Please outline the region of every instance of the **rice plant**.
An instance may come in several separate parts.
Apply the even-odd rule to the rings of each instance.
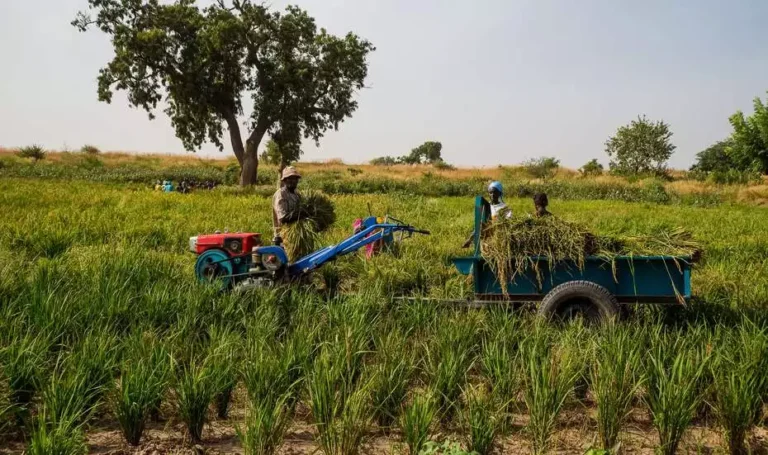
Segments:
[[[98,333],[88,333],[80,344],[73,350],[70,361],[77,370],[78,375],[82,375],[89,388],[89,398],[88,407],[95,408],[112,383],[116,368],[117,346],[116,337],[104,332]]]
[[[400,419],[400,425],[403,435],[404,440],[408,447],[410,454],[414,455],[419,454],[427,441],[428,441],[430,429],[438,411],[436,402],[430,393],[421,393],[416,395],[412,398],[411,402],[404,406]]]
[[[470,313],[464,318],[459,319],[460,312],[441,321],[434,341],[427,346],[425,361],[431,389],[435,395],[443,420],[448,421],[454,416],[456,405],[466,381],[468,372],[473,366],[475,359],[475,341],[478,335],[479,329],[477,321],[472,319]]]
[[[291,373],[292,366],[288,357],[276,349],[258,344],[249,348],[243,363],[242,377],[248,394],[249,400],[253,403],[275,404],[281,396],[291,396],[294,387],[294,383]]]
[[[708,356],[701,345],[702,337],[693,334],[683,338],[677,333],[668,333],[657,329],[651,333],[651,346],[647,368],[646,402],[651,414],[654,426],[658,432],[660,444],[658,451],[665,455],[671,455],[676,453],[684,433],[694,417],[703,397],[702,388],[702,378],[707,368]]]
[[[406,338],[396,329],[376,338],[376,347],[378,362],[371,367],[373,376],[372,395],[374,410],[374,416],[380,427],[389,428],[397,419],[403,402],[406,396],[410,380],[414,372],[414,351],[409,349]]]
[[[282,444],[291,420],[292,414],[286,405],[290,395],[284,395],[275,401],[251,402],[246,412],[244,428],[238,427],[237,434],[246,455],[272,455],[279,449]]]
[[[203,429],[207,419],[208,409],[217,391],[220,379],[216,370],[212,368],[212,362],[208,358],[203,360],[193,359],[189,365],[182,367],[180,376],[175,387],[177,402],[181,419],[186,424],[188,433],[193,443],[201,442]]]
[[[744,321],[740,327],[726,331],[722,343],[717,347],[713,360],[710,365],[713,379],[713,391],[710,405],[714,410],[718,423],[722,427],[729,454],[738,455],[750,453],[745,440],[749,432],[759,420],[763,405],[763,395],[768,385],[768,377],[765,373],[768,369],[768,336],[764,328],[760,328],[750,321]]]
[[[103,393],[105,387],[94,379],[92,363],[85,361],[81,355],[74,353],[67,356],[63,354],[58,358],[52,374],[42,393],[42,400],[46,411],[46,415],[52,424],[57,425],[62,422],[70,422],[77,425],[85,423],[95,410],[97,405],[97,397]]]
[[[506,332],[492,334],[490,338],[483,341],[481,358],[483,374],[490,384],[492,397],[503,412],[508,415],[513,410],[521,379],[519,369],[518,352]]]
[[[46,338],[40,335],[33,335],[29,332],[15,337],[9,345],[3,350],[3,361],[4,373],[8,380],[10,392],[10,402],[15,408],[18,422],[22,423],[27,414],[27,410],[35,392],[39,390],[42,385],[46,367],[46,357],[50,344]]]
[[[642,342],[642,333],[634,328],[615,323],[606,326],[599,336],[594,339],[594,355],[589,371],[592,394],[596,403],[598,435],[603,449],[612,451],[616,447],[620,433],[631,411],[633,402],[644,380],[642,371],[645,348]]]
[[[317,431],[317,441],[322,451],[328,455],[354,455],[358,453],[370,422],[370,384],[366,383],[362,385],[350,382],[344,375],[349,373],[344,364],[344,358],[333,354],[328,350],[323,350],[316,361],[312,372],[308,380],[308,388],[312,414]]]
[[[88,453],[88,448],[85,442],[82,427],[71,421],[56,421],[52,423],[44,409],[36,418],[35,426],[33,426],[26,452],[25,453],[29,455],[83,455]]]
[[[135,446],[139,444],[145,427],[146,421],[152,411],[158,407],[158,402],[162,397],[168,385],[169,379],[169,365],[167,356],[161,354],[142,358],[133,353],[133,357],[125,361],[121,369],[121,375],[114,399],[114,412],[124,437],[129,444]],[[150,354],[158,350],[154,349]]]
[[[521,357],[524,374],[524,400],[529,416],[529,423],[527,428],[532,440],[533,452],[537,454],[546,453],[549,447],[550,439],[556,427],[558,417],[567,399],[573,391],[575,383],[580,373],[579,361],[563,346],[552,343],[552,336],[542,322],[533,328],[533,333],[521,343]]]
[[[232,393],[237,382],[237,373],[239,369],[240,355],[240,336],[234,331],[223,329],[217,325],[211,328],[209,354],[212,359],[212,367],[217,373],[218,383],[216,386],[216,395],[215,399],[218,419],[227,419]]]
[[[475,452],[480,455],[488,455],[492,450],[501,424],[496,407],[497,405],[489,394],[483,388],[478,387],[469,389],[466,394],[466,405],[463,411],[463,418],[468,436],[467,443],[469,450]]]

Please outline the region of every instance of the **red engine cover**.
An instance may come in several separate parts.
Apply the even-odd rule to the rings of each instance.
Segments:
[[[222,249],[233,255],[238,255],[250,253],[254,247],[262,245],[260,233],[223,233],[217,234],[201,235],[196,237],[195,251],[198,255],[212,248]]]

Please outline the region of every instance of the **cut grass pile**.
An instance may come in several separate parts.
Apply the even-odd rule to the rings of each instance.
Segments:
[[[502,218],[495,220],[485,227],[481,236],[481,254],[499,277],[502,289],[506,294],[509,282],[529,271],[533,271],[540,287],[543,281],[543,267],[551,271],[559,264],[568,263],[580,271],[584,269],[586,256],[598,256],[608,261],[617,256],[629,256],[660,255],[698,259],[700,255],[701,245],[692,239],[691,234],[683,229],[661,230],[645,235],[614,237],[594,235],[587,227],[575,222],[569,222],[554,216],[537,218]]]

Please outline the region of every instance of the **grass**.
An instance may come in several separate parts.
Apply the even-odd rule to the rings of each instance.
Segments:
[[[289,395],[284,395],[273,402],[267,401],[251,401],[245,419],[244,428],[238,428],[237,433],[246,455],[272,455],[279,449],[282,444],[292,416],[288,409]]]
[[[570,345],[552,343],[551,329],[538,322],[529,337],[524,340],[521,346],[521,356],[525,373],[524,380],[524,400],[530,418],[527,429],[531,438],[533,452],[537,454],[546,453],[549,449],[551,437],[557,424],[557,419],[567,400],[574,390],[574,386],[581,372],[578,358]]]
[[[476,452],[480,455],[486,455],[492,452],[496,438],[500,428],[499,414],[496,408],[496,404],[490,394],[481,387],[477,387],[468,390],[466,393],[466,407],[463,412],[465,425],[467,434],[467,445],[470,451]]]
[[[711,375],[713,379],[713,391],[710,405],[713,409],[719,424],[722,428],[728,452],[733,455],[752,453],[746,441],[746,437],[756,423],[760,422],[764,399],[768,390],[768,380],[765,374],[768,363],[768,336],[765,329],[748,322],[735,329],[723,329],[721,345],[717,351],[711,364]]]
[[[176,392],[179,411],[179,415],[186,425],[188,435],[193,443],[201,443],[204,426],[208,418],[208,409],[216,394],[220,383],[219,372],[215,370],[211,357],[201,360],[194,360],[188,365],[181,367],[175,390]]]
[[[419,454],[428,440],[431,428],[438,412],[437,404],[431,393],[421,393],[416,395],[412,398],[411,402],[404,406],[400,420],[400,426],[403,434],[403,438],[411,455]]]
[[[709,357],[701,343],[706,341],[705,330],[697,330],[689,337],[680,337],[675,334],[658,329],[651,333],[651,343],[646,375],[648,379],[646,394],[646,401],[652,417],[653,425],[657,430],[660,444],[658,451],[665,455],[671,455],[676,453],[686,430],[690,425],[703,398],[703,379]]]
[[[323,245],[347,237],[356,217],[387,212],[434,233],[431,237],[413,237],[393,252],[367,261],[353,254],[334,263],[338,288],[334,297],[309,285],[302,291],[278,288],[232,296],[197,284],[192,276],[193,256],[185,250],[189,236],[216,230],[270,232],[270,195],[230,189],[182,194],[158,194],[139,185],[4,177],[0,179],[0,372],[0,414],[11,405],[0,451],[12,445],[39,454],[58,446],[80,450],[84,433],[99,432],[102,425],[123,430],[125,439],[142,442],[140,429],[159,409],[170,422],[184,422],[184,431],[202,438],[205,422],[225,401],[229,419],[220,425],[240,428],[242,444],[261,454],[279,448],[287,424],[305,421],[316,424],[316,446],[331,453],[364,452],[366,438],[402,430],[403,443],[418,451],[429,438],[486,441],[495,421],[498,425],[492,447],[506,447],[527,435],[540,452],[554,447],[563,430],[562,409],[584,416],[582,436],[608,446],[614,434],[625,445],[627,401],[640,419],[649,412],[662,437],[657,443],[662,451],[690,449],[684,437],[690,424],[706,434],[719,433],[737,449],[760,421],[758,413],[741,412],[767,396],[749,375],[761,357],[758,340],[767,327],[763,316],[768,300],[768,212],[734,203],[702,208],[683,204],[552,199],[552,212],[601,236],[639,238],[681,226],[703,244],[705,255],[692,274],[694,299],[687,308],[642,309],[616,331],[540,326],[527,314],[495,308],[467,311],[436,305],[429,298],[463,299],[471,293],[471,282],[454,271],[447,258],[467,253],[459,248],[472,224],[472,200],[465,197],[363,194],[333,196],[337,221],[318,237]],[[532,210],[530,199],[507,197],[516,214]],[[639,340],[647,338],[640,365],[625,339]],[[228,400],[241,383],[247,392],[247,404]],[[574,402],[576,384],[596,401]],[[523,434],[503,416],[516,413],[514,423],[531,422]],[[51,162],[64,158],[52,155],[34,166],[45,170]],[[392,294],[411,295],[416,301],[391,301]],[[480,193],[485,185],[479,181],[468,188]],[[101,153],[106,170],[114,158]],[[69,423],[73,414],[88,424]],[[490,417],[485,411],[498,409],[502,415]],[[627,358],[610,365],[606,358]],[[147,163],[161,170],[164,163]]]
[[[596,419],[601,447],[605,450],[615,451],[619,443],[619,437],[632,410],[633,403],[644,381],[644,376],[637,366],[642,364],[645,349],[642,330],[631,326],[615,323],[606,327],[602,333],[594,338],[593,357],[589,374],[591,388],[597,409]]]

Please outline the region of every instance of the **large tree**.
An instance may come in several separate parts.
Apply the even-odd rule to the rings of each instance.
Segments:
[[[726,152],[736,168],[743,170],[753,170],[768,174],[768,107],[758,97],[753,100],[754,113],[747,117],[740,111],[731,116],[730,120],[733,130]]]
[[[223,150],[222,138],[226,127],[234,153],[242,169],[241,185],[255,184],[258,168],[257,148],[266,134],[270,134],[281,147],[297,147],[303,137],[318,141],[329,128],[336,128],[357,109],[357,103],[352,96],[363,87],[367,72],[367,55],[375,49],[368,41],[350,33],[343,37],[337,37],[317,28],[314,19],[298,7],[290,6],[281,13],[249,0],[219,0],[210,7],[197,7],[194,0],[179,0],[162,4],[157,0],[88,0],[89,10],[79,13],[73,25],[84,31],[92,25],[111,36],[115,56],[100,72],[98,79],[98,96],[101,101],[110,102],[114,90],[126,90],[130,105],[144,109],[153,117],[158,104],[165,99],[167,106],[164,111],[170,118],[179,138],[189,151],[197,150],[208,140]],[[244,100],[251,103],[250,117],[244,118]],[[244,143],[240,125],[247,127]]]
[[[671,142],[672,133],[668,124],[663,121],[650,121],[644,115],[635,120],[628,125],[623,126],[618,129],[615,135],[606,142],[606,152],[611,159],[610,164],[611,170],[620,173],[632,174],[655,173],[663,173],[666,169],[666,163],[676,148]]]

